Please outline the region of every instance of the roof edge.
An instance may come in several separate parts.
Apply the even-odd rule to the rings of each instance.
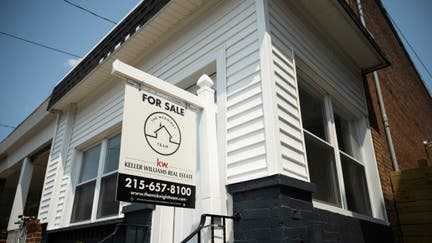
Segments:
[[[49,110],[67,93],[80,82],[105,59],[137,31],[140,27],[146,23],[160,11],[170,0],[145,0],[138,5],[110,32],[82,59],[80,63],[71,70],[54,88],[51,94],[47,108]]]
[[[367,40],[372,46],[381,58],[383,62],[382,64],[376,66],[362,71],[363,74],[367,74],[377,70],[382,69],[391,65],[390,61],[388,59],[382,50],[374,39],[371,34],[361,22],[353,10],[345,0],[337,0],[340,5],[345,11],[349,16],[353,22],[366,38]]]
[[[418,77],[421,81],[425,90],[429,95],[430,96],[432,102],[432,89],[430,92],[426,85],[424,80],[423,80],[421,75],[413,61],[405,46],[402,41],[389,16],[389,14],[385,8],[381,0],[376,0],[376,2],[385,19],[398,42],[401,45],[402,49],[407,57]]]

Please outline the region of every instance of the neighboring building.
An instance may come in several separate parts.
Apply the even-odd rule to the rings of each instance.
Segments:
[[[3,220],[1,226],[9,231],[8,242],[18,235],[16,222],[18,214],[33,214],[36,203],[37,216],[43,226],[44,242],[96,242],[114,232],[114,241],[129,241],[132,233],[152,242],[180,242],[197,227],[200,215],[206,213],[230,215],[240,213],[241,219],[228,226],[228,240],[240,242],[392,242],[392,236],[386,206],[393,224],[388,175],[389,158],[381,126],[373,92],[369,93],[373,86],[363,82],[363,77],[390,64],[373,38],[361,24],[345,1],[303,1],[259,0],[235,1],[172,0],[168,1],[144,1],[120,23],[55,87],[49,99],[0,144],[0,192],[3,199],[0,210]],[[120,144],[125,84],[124,80],[111,74],[112,64],[116,58],[165,81],[192,92],[197,90],[196,82],[203,73],[213,78],[217,110],[217,147],[211,156],[219,159],[218,168],[213,172],[222,183],[222,192],[204,191],[202,167],[198,166],[196,210],[119,202],[113,200]],[[397,117],[396,107],[389,110],[390,122]],[[423,156],[419,154],[405,159],[416,159]]]
[[[423,142],[432,138],[432,99],[402,43],[381,1],[365,0],[359,1],[350,0],[349,3],[357,16],[361,7],[363,13],[366,27],[371,33],[381,49],[385,54],[391,65],[377,72],[385,108],[387,115],[398,166],[400,170],[418,167],[418,160],[427,160],[428,164],[432,166],[432,150],[425,148]],[[390,172],[395,170],[392,162],[384,126],[383,117],[379,105],[376,87],[373,75],[368,73],[365,86],[368,104],[369,119],[380,176],[389,219],[394,229],[397,240],[401,238],[397,213],[395,207],[395,202],[390,179]]]

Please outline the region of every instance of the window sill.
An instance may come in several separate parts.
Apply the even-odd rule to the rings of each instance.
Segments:
[[[78,229],[82,229],[86,228],[113,224],[122,223],[124,220],[123,214],[119,215],[117,215],[99,219],[92,221],[90,220],[72,223],[64,227],[48,230],[48,233],[53,233],[72,230]]]
[[[383,219],[378,218],[374,218],[369,216],[358,213],[348,210],[344,209],[334,206],[321,202],[320,202],[313,200],[313,206],[317,208],[336,213],[346,216],[347,216],[371,222],[387,226],[391,225],[390,224],[389,222]]]

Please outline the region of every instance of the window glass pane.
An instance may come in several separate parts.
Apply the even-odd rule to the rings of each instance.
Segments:
[[[335,113],[334,115],[336,131],[337,133],[337,140],[339,149],[357,159],[360,159],[359,152],[359,146],[356,142],[356,134],[354,133],[355,127],[355,125],[353,121],[349,121],[343,118],[339,115]]]
[[[364,167],[356,162],[341,154],[341,158],[345,189],[348,206],[349,210],[368,215],[372,217],[370,202],[365,174]]]
[[[310,136],[305,133],[305,140],[307,155],[308,165],[311,182],[316,183],[317,191],[313,194],[313,198],[322,201],[341,207],[339,192],[335,162],[333,148],[325,144],[317,139]]]
[[[326,141],[325,127],[324,129],[323,101],[311,95],[301,88],[299,88],[300,103],[303,128]]]
[[[93,181],[76,187],[75,195],[72,213],[71,222],[77,222],[81,221],[88,220],[91,218],[92,206],[93,202],[93,198],[95,187],[95,181]]]
[[[117,172],[116,174],[110,175],[103,178],[102,178],[98,204],[97,218],[109,216],[118,214],[119,204],[119,202],[115,201],[115,194],[114,192],[116,188],[116,184]]]
[[[83,182],[96,177],[98,168],[100,153],[101,146],[99,145],[97,146],[92,148],[84,152],[83,155],[82,164],[80,172],[79,183]]]
[[[113,171],[117,170],[118,168],[119,157],[120,151],[121,135],[118,135],[108,140],[107,147],[106,161],[105,163],[104,170],[104,174]]]

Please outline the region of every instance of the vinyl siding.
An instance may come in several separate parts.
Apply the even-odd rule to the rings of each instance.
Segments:
[[[223,49],[225,56],[225,76],[217,80],[224,80],[224,90],[217,90],[221,95],[217,96],[225,98],[226,144],[220,144],[226,148],[226,162],[227,166],[226,177],[228,183],[231,183],[267,175],[266,150],[264,136],[264,114],[262,96],[260,63],[256,8],[255,1],[226,1],[210,12],[193,22],[199,24],[194,28],[189,27],[178,41],[166,43],[167,47],[162,48],[164,51],[158,53],[156,58],[143,64],[143,70],[171,83],[175,83],[195,72],[201,63],[207,62],[216,56],[215,51]],[[193,38],[183,38],[186,36],[193,36]]]
[[[71,176],[73,176],[72,170],[74,165],[77,165],[77,161],[73,161],[74,148],[92,139],[101,133],[121,122],[123,112],[124,90],[123,82],[119,82],[110,87],[109,87],[98,94],[96,99],[91,99],[78,105],[78,107],[73,125],[72,134],[69,147],[66,154],[66,159],[62,177],[61,178],[59,191],[57,197],[58,199],[55,206],[54,227],[62,226],[62,223],[67,223],[70,219],[64,219],[66,211],[72,204],[73,199],[71,197],[68,205],[68,195],[71,195],[73,189]]]
[[[226,104],[223,114],[217,114],[225,117],[226,136],[224,144],[219,144],[225,148],[226,156],[226,176],[229,183],[267,175],[267,168],[264,129],[260,65],[255,1],[224,1],[195,19],[184,31],[178,31],[179,35],[169,38],[154,48],[155,52],[147,53],[138,65],[143,70],[157,77],[172,83],[176,83],[196,72],[203,65],[216,60],[218,52],[222,51],[225,57],[224,64],[224,73],[218,73],[218,80],[224,80],[224,83],[221,90],[217,90],[219,99],[223,99]],[[74,189],[72,176],[76,163],[73,159],[74,149],[92,141],[98,141],[94,138],[104,131],[120,123],[122,119],[124,91],[123,82],[105,86],[105,90],[101,90],[86,98],[77,105],[77,110],[73,124],[72,133],[61,172],[55,175],[57,167],[53,166],[53,171],[47,174],[51,175],[52,179],[46,181],[44,192],[49,193],[46,198],[52,196],[57,199],[44,201],[44,207],[51,207],[53,223],[49,228],[56,228],[65,226],[69,224],[69,212],[72,206]],[[63,143],[62,138],[63,121],[61,121],[53,148],[61,147]],[[56,164],[55,158],[61,153],[53,149],[50,164]],[[60,185],[55,193],[48,187],[53,183]],[[40,213],[46,222],[48,209]]]
[[[312,19],[307,19],[307,16],[301,19],[298,16],[294,11],[294,7],[281,0],[271,0],[269,3],[269,15],[270,31],[272,38],[272,43],[277,46],[280,53],[288,59],[292,58],[290,50],[294,50],[295,57],[299,57],[319,75],[325,80],[325,83],[320,83],[323,87],[337,97],[341,97],[339,101],[343,102],[347,101],[352,104],[360,111],[365,112],[366,105],[363,86],[361,78],[361,71],[355,67],[354,63],[340,52],[336,47],[332,46],[331,42],[320,34],[320,31],[311,27]]]
[[[280,156],[282,173],[295,178],[303,180],[308,180],[307,167],[303,142],[303,138],[300,113],[294,62],[292,52],[285,54],[281,51],[286,50],[286,46],[276,41],[273,41],[272,49],[275,89],[276,94],[277,112],[279,135]]]
[[[59,119],[57,124],[55,124],[56,130],[53,137],[52,144],[46,170],[39,208],[38,218],[40,219],[41,223],[47,223],[49,220],[49,213],[51,202],[55,194],[56,184],[59,183],[60,178],[58,175],[59,170],[62,160],[61,153],[66,130],[66,119],[65,115],[61,115]]]
[[[359,74],[349,65],[343,63],[344,58],[335,52],[321,36],[305,21],[298,18],[295,13],[292,6],[281,0],[270,0],[268,4],[268,20],[272,46],[272,57],[275,100],[277,104],[277,121],[279,132],[281,172],[289,176],[302,180],[309,180],[301,121],[301,117],[298,96],[298,90],[295,58],[299,58],[322,77],[325,82],[317,84],[342,99],[340,101],[347,101],[363,112],[365,105],[362,85]]]

